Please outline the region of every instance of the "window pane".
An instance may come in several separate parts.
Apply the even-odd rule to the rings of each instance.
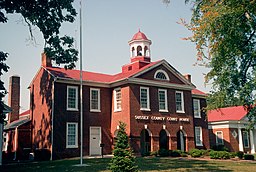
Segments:
[[[116,103],[115,101],[116,105],[116,110],[121,110],[121,89],[117,89],[116,91],[115,89],[115,97]]]
[[[201,117],[200,110],[200,101],[198,99],[194,99],[193,102],[194,116],[197,117]]]
[[[141,108],[148,108],[148,90],[143,88],[141,88],[140,92],[140,96]]]
[[[249,143],[248,132],[246,131],[243,132],[243,137],[244,147],[248,148],[249,147]]]
[[[195,133],[196,145],[202,145],[202,139],[201,132],[201,128],[199,127],[195,127]]]
[[[176,98],[175,96],[176,100],[176,111],[183,111],[184,110],[183,107],[183,102],[181,101],[183,101],[182,97],[182,93],[180,92],[176,92]]]
[[[166,91],[162,90],[159,90],[159,110],[167,110],[166,105]]]
[[[216,137],[216,143],[219,144],[223,144],[223,133],[221,132],[217,132],[216,135],[217,139]]]
[[[77,133],[76,129],[77,131],[77,124],[67,124],[67,146],[77,146],[76,137],[77,139],[76,133]]]
[[[74,109],[78,108],[75,106],[77,106],[77,102],[76,104],[77,98],[77,89],[75,88],[69,87],[68,90],[68,108]]]
[[[99,90],[93,90],[92,88],[91,93],[91,109],[94,110],[99,110]]]

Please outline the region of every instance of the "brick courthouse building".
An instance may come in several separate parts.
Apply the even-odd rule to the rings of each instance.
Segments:
[[[206,106],[205,95],[204,93],[196,89],[190,80],[190,75],[183,76],[172,66],[167,61],[163,60],[151,62],[150,49],[151,41],[147,38],[145,34],[139,31],[133,37],[129,43],[131,56],[130,63],[122,66],[122,72],[114,75],[83,71],[83,149],[84,155],[101,155],[100,143],[104,143],[104,154],[108,154],[112,151],[114,139],[118,130],[118,122],[123,120],[127,125],[127,132],[129,136],[132,147],[136,153],[143,153],[158,150],[161,148],[170,149],[178,149],[187,151],[193,148],[209,148],[208,124],[204,113],[200,110]],[[79,70],[65,70],[64,68],[52,67],[51,61],[43,54],[41,67],[30,84],[31,100],[31,118],[33,130],[32,135],[32,146],[39,149],[45,148],[50,150],[54,159],[76,156],[79,156],[80,129],[80,115],[79,106],[80,102],[79,93]]]

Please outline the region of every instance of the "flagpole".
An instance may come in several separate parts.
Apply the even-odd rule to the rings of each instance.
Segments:
[[[82,89],[83,84],[83,80],[82,65],[82,0],[80,0],[80,165],[84,164],[83,163],[83,100],[82,102],[83,98],[82,95],[83,87]]]

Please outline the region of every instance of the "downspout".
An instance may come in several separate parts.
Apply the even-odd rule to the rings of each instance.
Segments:
[[[17,146],[18,132],[18,127],[16,127],[15,130],[15,145],[14,143],[15,147],[14,158],[13,160],[16,160],[17,156]]]
[[[53,147],[54,135],[53,137],[54,133],[54,89],[55,83],[57,79],[55,76],[52,84],[52,106],[51,104],[52,108],[52,112],[51,119],[52,117],[51,122],[52,120],[51,125],[51,155],[50,159],[52,162],[53,158]]]

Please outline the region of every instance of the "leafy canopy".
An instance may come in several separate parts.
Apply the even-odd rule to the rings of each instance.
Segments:
[[[31,39],[34,39],[32,28],[34,26],[38,27],[42,34],[45,42],[44,51],[48,57],[55,61],[57,65],[64,64],[64,67],[71,69],[75,67],[75,63],[78,59],[78,51],[73,47],[74,39],[71,37],[66,35],[61,37],[59,32],[62,22],[74,22],[76,14],[76,10],[72,7],[73,0],[27,0],[23,1],[19,0],[0,0],[0,22],[4,23],[8,22],[7,14],[11,14],[15,13],[21,15],[28,26],[31,37]],[[0,79],[3,72],[7,72],[9,68],[5,62],[8,54],[2,50],[0,50]],[[2,99],[6,93],[4,86],[2,81],[0,81],[0,100],[2,103]],[[0,114],[2,114],[3,108],[0,102]],[[0,122],[3,120],[0,116]]]
[[[206,76],[206,82],[210,82],[213,84],[211,93],[208,99],[208,109],[212,109],[237,105],[243,105],[249,112],[248,116],[251,121],[256,122],[255,94],[256,86],[256,32],[256,0],[185,0],[186,3],[192,3],[192,18],[188,23],[182,19],[180,23],[187,27],[192,32],[192,36],[184,39],[194,42],[196,45],[198,64],[203,65],[210,68],[210,72]],[[162,0],[166,3],[170,3],[170,0]]]

